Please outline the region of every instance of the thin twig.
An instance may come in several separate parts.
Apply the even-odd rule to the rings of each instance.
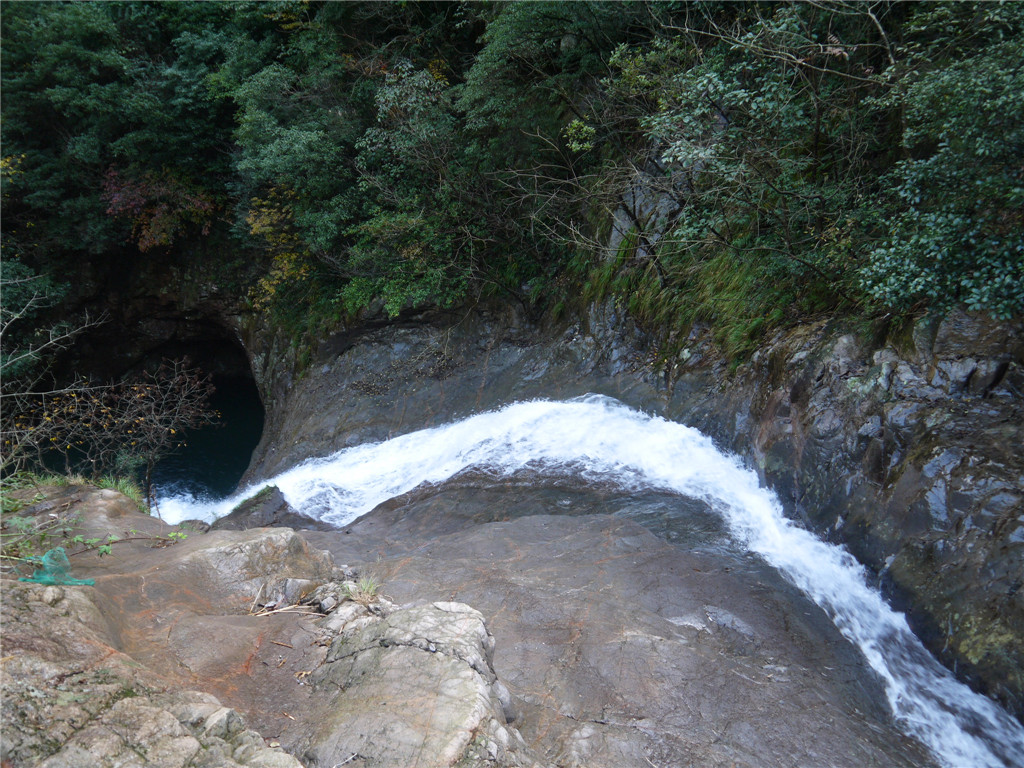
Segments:
[[[254,598],[250,608],[249,614],[252,615],[257,601],[262,593],[262,592],[266,584],[261,584],[259,590]]]
[[[264,610],[251,615],[260,616],[264,616],[284,612],[291,612],[301,615],[323,616],[320,613],[308,611],[304,612],[300,611],[293,611],[292,609],[300,607],[301,606],[287,606],[282,608],[270,610]]]

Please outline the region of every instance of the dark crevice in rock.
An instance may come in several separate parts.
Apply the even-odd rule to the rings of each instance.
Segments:
[[[395,647],[405,647],[417,649],[432,654],[439,654],[465,664],[479,674],[486,678],[494,678],[494,672],[484,664],[463,657],[456,649],[440,644],[436,644],[425,639],[408,641],[398,641],[386,638],[382,638],[379,642],[379,646],[384,648]]]

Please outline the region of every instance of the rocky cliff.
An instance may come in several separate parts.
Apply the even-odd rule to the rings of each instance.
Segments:
[[[1024,713],[1024,598],[1020,593],[1024,552],[1024,397],[1024,336],[1020,322],[1000,323],[958,312],[944,318],[925,318],[903,331],[871,336],[825,320],[775,334],[749,361],[733,370],[698,328],[679,355],[667,360],[613,305],[605,305],[578,323],[538,327],[508,308],[480,308],[463,314],[410,317],[394,324],[355,329],[326,340],[306,374],[279,393],[247,477],[265,478],[307,457],[433,425],[522,398],[566,398],[594,391],[697,427],[757,468],[793,515],[828,539],[844,544],[873,571],[934,652],[963,677],[1019,714]]]

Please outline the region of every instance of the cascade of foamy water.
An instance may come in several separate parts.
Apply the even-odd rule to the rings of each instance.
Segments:
[[[425,483],[440,483],[473,466],[506,475],[528,467],[554,473],[572,473],[583,478],[614,482],[626,488],[667,490],[705,500],[725,518],[732,535],[779,570],[825,610],[846,637],[860,647],[871,667],[881,676],[894,716],[903,729],[927,745],[939,761],[951,768],[981,768],[1024,765],[1024,729],[1000,707],[961,684],[927,652],[909,628],[903,615],[892,610],[877,591],[869,586],[864,569],[845,550],[824,542],[785,518],[777,499],[735,458],[720,453],[708,438],[692,428],[638,412],[605,397],[591,396],[567,402],[538,401],[519,403],[440,427],[411,433],[380,443],[359,446],[305,462],[233,498],[214,504],[190,503],[181,499],[164,499],[160,505],[164,518],[172,522],[198,517],[210,520],[225,514],[242,499],[270,484],[278,486],[293,509],[342,527],[381,503]]]

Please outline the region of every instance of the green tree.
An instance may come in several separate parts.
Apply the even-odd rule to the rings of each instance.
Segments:
[[[650,13],[658,8],[645,3],[555,1],[531,3],[508,2],[495,5],[482,38],[483,46],[458,89],[458,103],[473,141],[473,155],[482,170],[505,170],[520,165],[533,164],[550,152],[551,146],[543,139],[557,137],[576,109],[580,99],[607,70],[607,57],[620,43],[649,38]]]
[[[900,75],[887,103],[901,110],[905,126],[901,142],[905,156],[884,179],[890,191],[883,208],[886,239],[869,253],[861,276],[867,292],[885,304],[901,310],[922,302],[941,310],[959,303],[1006,319],[1024,310],[1024,111],[1024,9],[1020,5],[966,4],[935,4],[917,8],[908,25],[907,40],[900,50]]]
[[[6,7],[0,22],[4,44],[2,48],[4,115],[2,131],[5,153],[21,157],[21,172],[5,202],[5,235],[13,222],[35,224],[34,241],[61,247],[99,251],[116,237],[100,196],[100,177],[111,159],[110,146],[118,138],[123,114],[137,111],[151,98],[143,92],[133,92],[126,77],[131,64],[123,52],[117,26],[102,4],[58,4],[20,3]]]
[[[729,352],[740,353],[751,348],[767,328],[827,306],[856,306],[855,247],[868,236],[854,212],[870,188],[871,170],[882,145],[874,113],[861,107],[865,98],[883,89],[876,76],[888,66],[886,46],[868,9],[819,3],[699,11],[664,25],[649,44],[618,47],[608,60],[614,74],[603,81],[603,93],[593,99],[587,119],[597,126],[589,142],[599,143],[632,136],[630,165],[601,172],[618,178],[618,195],[632,188],[633,203],[624,209],[656,207],[656,198],[674,200],[674,215],[651,222],[637,217],[633,237],[621,248],[619,273],[610,287],[627,297],[629,306],[654,327],[682,335],[695,319],[712,323]]]
[[[5,236],[18,235],[29,222],[34,228],[32,239],[51,260],[62,252],[102,253],[122,248],[130,232],[146,225],[120,208],[110,206],[110,172],[113,167],[117,180],[113,193],[134,187],[136,192],[155,191],[142,207],[167,211],[163,224],[193,222],[193,214],[178,215],[175,204],[203,199],[211,205],[222,197],[230,162],[231,111],[228,102],[209,88],[209,79],[225,55],[226,34],[218,29],[231,12],[230,5],[199,3],[128,3],[17,3],[6,9],[2,17],[4,117],[2,132],[6,154],[20,158],[20,172],[4,202]],[[177,233],[165,228],[162,245],[168,245]]]

